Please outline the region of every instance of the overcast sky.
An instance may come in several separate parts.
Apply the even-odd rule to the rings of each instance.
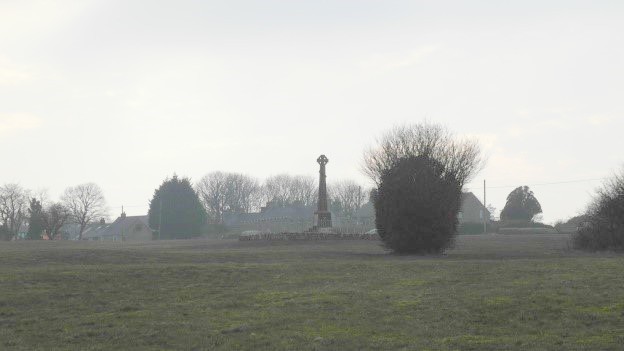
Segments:
[[[362,151],[393,125],[429,121],[442,123],[458,134],[479,138],[489,161],[470,187],[481,199],[483,178],[489,186],[487,202],[502,210],[506,196],[515,186],[530,185],[543,206],[545,222],[572,216],[584,209],[595,187],[624,164],[624,2],[620,1],[333,1],[144,1],[112,0],[48,1],[0,0],[0,183],[18,182],[29,189],[47,188],[53,200],[68,186],[93,181],[102,187],[114,217],[123,204],[130,215],[145,214],[154,189],[172,173],[197,179],[214,170],[242,172],[262,179],[277,173],[317,175],[316,157],[323,152],[329,157],[328,182],[349,178],[368,184],[361,171]]]

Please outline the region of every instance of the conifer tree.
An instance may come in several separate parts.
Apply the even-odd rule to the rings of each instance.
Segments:
[[[534,219],[534,217],[542,212],[541,206],[534,194],[529,188],[528,186],[520,186],[513,190],[507,197],[506,205],[501,212],[501,220],[520,220],[528,222]]]
[[[155,238],[160,239],[177,239],[197,237],[201,234],[201,228],[206,222],[207,215],[204,208],[201,203],[197,194],[193,188],[189,178],[179,178],[176,174],[170,179],[165,179],[158,189],[155,190],[154,195],[151,201],[148,214],[150,227],[154,230]]]
[[[29,226],[27,234],[27,239],[32,240],[38,240],[42,238],[42,234],[45,228],[44,225],[44,216],[42,204],[38,199],[32,198],[30,202],[30,206],[28,210],[29,214]]]

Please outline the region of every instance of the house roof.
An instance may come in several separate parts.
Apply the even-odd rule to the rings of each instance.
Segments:
[[[99,237],[104,237],[117,236],[123,233],[131,233],[131,230],[137,225],[148,227],[148,216],[128,216],[124,217],[118,217],[113,223],[101,224],[99,223],[88,225],[83,234],[83,238],[87,239]]]
[[[305,206],[292,205],[288,206],[282,206],[270,207],[266,208],[261,212],[261,216],[263,219],[270,218],[303,218],[312,217],[315,211],[315,207],[311,206]]]
[[[477,196],[471,192],[463,192],[461,196],[461,202],[462,210],[464,206],[479,206],[480,209],[484,208],[483,204],[481,202]],[[486,213],[489,217],[490,213],[487,209],[486,207],[485,209]]]
[[[483,205],[480,201],[476,195],[471,192],[462,192],[461,197],[461,208],[464,209],[464,206],[476,206],[482,209]],[[360,217],[374,216],[375,214],[374,210],[374,206],[372,202],[368,202],[361,207],[357,212],[357,216]],[[486,209],[487,214],[489,215],[489,211]]]

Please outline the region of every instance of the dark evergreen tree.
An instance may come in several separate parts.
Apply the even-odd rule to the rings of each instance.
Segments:
[[[27,239],[32,240],[37,240],[42,239],[42,234],[45,228],[45,224],[44,213],[42,205],[40,201],[34,198],[32,198],[30,202],[30,206],[28,210],[29,214],[29,226],[27,234]]]
[[[513,220],[530,221],[538,214],[543,212],[540,204],[528,186],[520,186],[512,191],[508,196],[506,204],[501,213],[501,220]]]
[[[11,240],[12,235],[7,225],[3,223],[1,224],[0,225],[0,240]]]
[[[373,197],[376,215],[376,226],[381,239],[387,247],[398,253],[416,253],[421,254],[442,252],[446,248],[450,246],[456,232],[457,224],[457,215],[460,208],[461,190],[461,184],[452,174],[444,172],[443,164],[425,156],[410,156],[396,162],[395,166],[388,169],[382,174],[377,192]]]
[[[155,231],[155,238],[166,239],[191,238],[200,235],[202,226],[206,223],[207,216],[204,208],[201,203],[197,194],[191,184],[189,178],[180,178],[175,174],[171,179],[167,178],[154,193],[154,195],[151,201],[148,214],[150,227]]]
[[[372,188],[369,193],[369,197],[368,201],[372,203],[374,203],[377,196],[378,192],[377,188]]]

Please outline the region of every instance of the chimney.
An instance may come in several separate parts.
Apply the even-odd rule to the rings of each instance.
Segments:
[[[106,223],[104,218],[101,218],[99,222],[100,224],[101,225],[107,224]]]

